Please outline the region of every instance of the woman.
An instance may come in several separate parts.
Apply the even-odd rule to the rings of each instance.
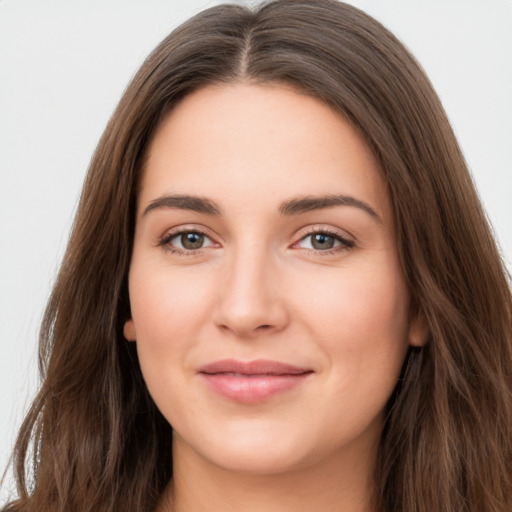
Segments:
[[[252,10],[226,5],[205,11],[172,33],[148,58],[128,88],[106,130],[92,161],[67,252],[42,326],[43,385],[21,429],[15,453],[20,498],[6,510],[124,510],[221,510],[482,511],[505,512],[512,502],[511,447],[512,308],[509,284],[462,156],[437,96],[416,62],[386,29],[356,9],[338,2],[280,0]],[[35,448],[33,481],[24,481],[29,447]]]

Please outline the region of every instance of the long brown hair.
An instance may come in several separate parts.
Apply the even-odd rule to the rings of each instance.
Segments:
[[[363,135],[379,161],[392,198],[403,268],[413,300],[428,324],[429,338],[425,347],[410,349],[399,383],[390,400],[374,478],[375,510],[381,512],[509,512],[512,501],[512,305],[510,285],[464,160],[439,99],[419,65],[398,40],[379,23],[354,7],[331,0],[276,0],[253,10],[233,5],[214,7],[199,14],[170,34],[147,59],[127,89],[107,127],[92,160],[63,264],[46,310],[40,337],[40,368],[44,382],[20,430],[14,461],[19,497],[6,511],[98,512],[152,511],[163,489],[172,475],[171,428],[156,408],[145,387],[134,348],[122,337],[122,326],[129,313],[127,277],[133,239],[136,192],[146,148],[162,116],[191,91],[211,83],[246,81],[256,83],[284,82],[335,107]]]

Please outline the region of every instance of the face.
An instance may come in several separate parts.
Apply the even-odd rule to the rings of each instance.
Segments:
[[[409,344],[420,343],[418,323],[409,313],[409,297],[398,257],[390,200],[377,163],[364,141],[343,118],[321,102],[282,86],[237,85],[206,87],[185,98],[162,122],[151,144],[138,201],[134,247],[129,277],[129,288],[132,318],[125,323],[125,337],[136,342],[143,375],[154,401],[174,430],[174,447],[178,453],[189,453],[203,461],[231,470],[254,472],[280,472],[330,459],[367,456],[374,451],[382,428],[384,407],[395,385]]]

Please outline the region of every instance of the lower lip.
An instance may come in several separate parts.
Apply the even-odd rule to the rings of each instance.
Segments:
[[[200,373],[212,390],[234,401],[245,403],[256,403],[261,402],[273,396],[290,390],[300,385],[311,373],[273,375],[251,375],[229,374],[212,374]]]

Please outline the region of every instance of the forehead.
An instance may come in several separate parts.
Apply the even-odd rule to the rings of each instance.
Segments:
[[[261,205],[272,199],[278,202],[293,196],[305,195],[350,194],[371,203],[386,216],[389,212],[389,198],[383,177],[375,157],[363,139],[344,117],[319,100],[282,85],[260,85],[236,84],[204,87],[184,98],[161,122],[149,147],[142,179],[140,201],[141,205],[163,194],[194,194],[209,197],[220,203],[227,201],[251,202],[258,196]]]

